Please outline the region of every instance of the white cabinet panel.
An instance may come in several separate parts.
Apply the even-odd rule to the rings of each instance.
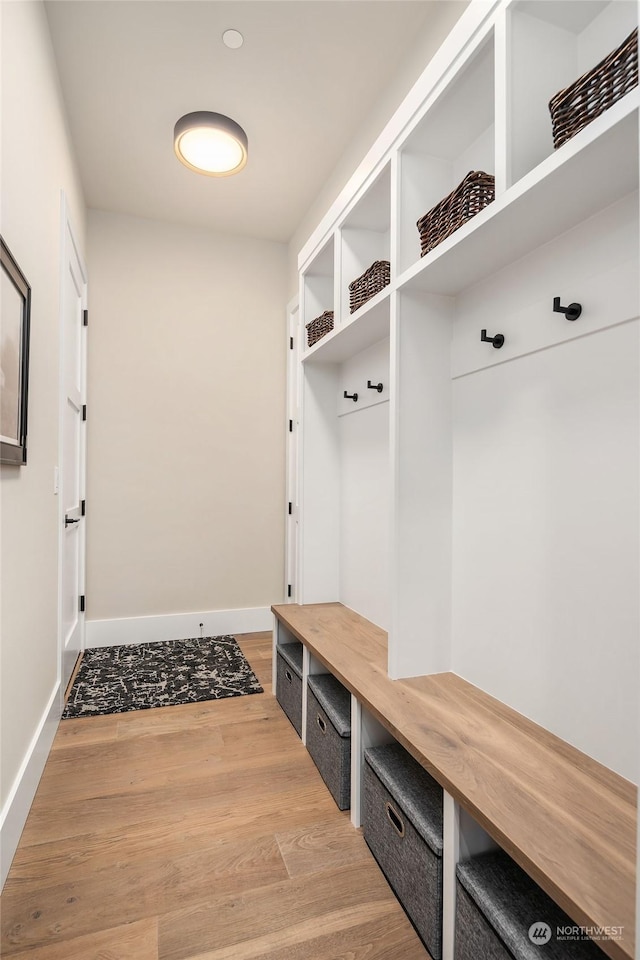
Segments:
[[[639,606],[639,334],[637,322],[620,326],[462,378],[454,383],[453,558],[453,670],[629,779],[636,779]]]

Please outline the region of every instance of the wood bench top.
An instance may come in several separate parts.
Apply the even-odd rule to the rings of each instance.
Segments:
[[[340,603],[304,605],[286,604],[271,607],[276,616],[359,700],[528,874],[580,925],[590,927],[623,927],[623,939],[600,940],[599,946],[614,960],[635,958],[635,845],[637,790],[633,784],[455,674],[445,673],[403,680],[390,680],[387,673],[387,633]]]

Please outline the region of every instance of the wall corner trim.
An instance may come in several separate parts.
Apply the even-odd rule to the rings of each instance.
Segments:
[[[23,830],[58,727],[62,709],[59,680],[55,686],[17,774],[0,815],[0,891],[4,885]]]
[[[89,648],[144,643],[177,639],[187,639],[201,636],[200,623],[202,623],[202,637],[268,631],[272,630],[272,618],[270,607],[255,607],[235,609],[136,617],[86,621],[85,647]]]

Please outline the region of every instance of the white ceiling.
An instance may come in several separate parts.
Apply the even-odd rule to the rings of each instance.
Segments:
[[[426,0],[135,0],[55,0],[46,4],[60,77],[88,207],[196,225],[257,237],[287,241],[338,161],[354,131],[386,87],[415,36],[426,27],[439,4]],[[182,114],[206,109],[231,116],[246,129],[249,140],[249,164],[235,177],[217,179],[194,174],[178,162],[173,151],[173,125]],[[224,46],[220,36],[228,28],[238,29],[246,39],[237,51]]]

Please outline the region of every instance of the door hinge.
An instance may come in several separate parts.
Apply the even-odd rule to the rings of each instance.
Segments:
[[[292,336],[288,339],[290,339],[290,349],[293,350],[294,348],[294,339]]]
[[[288,514],[291,515],[292,515],[293,509],[293,505],[291,501],[289,502],[288,503]]]
[[[287,591],[287,596],[290,598],[292,595],[292,585],[290,584],[288,584]]]
[[[86,421],[87,419],[87,405],[83,403],[82,408],[82,421]]]
[[[85,595],[81,595],[79,598],[79,608],[80,612],[85,612]]]
[[[293,432],[293,420],[291,419],[289,419],[289,432]]]
[[[84,516],[86,515],[86,500],[84,499],[82,500],[81,501],[81,515]]]
[[[84,309],[86,310],[83,310],[83,326],[87,327],[88,325],[88,309]]]

